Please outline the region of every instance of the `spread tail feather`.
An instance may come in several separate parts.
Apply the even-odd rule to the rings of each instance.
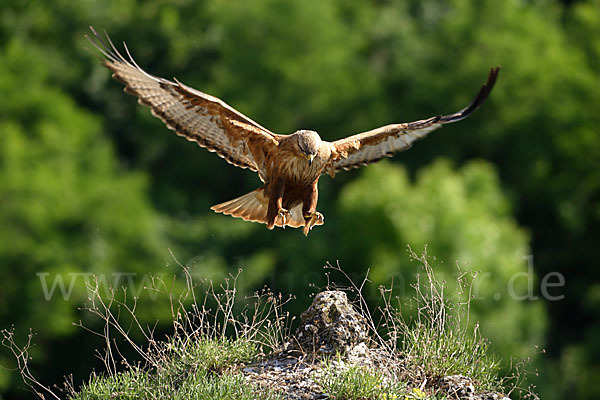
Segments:
[[[262,187],[239,197],[210,207],[213,211],[234,217],[241,218],[246,221],[256,222],[268,224],[267,217],[268,199],[264,194],[264,188]],[[286,219],[286,226],[295,227],[300,227],[304,226],[304,220],[302,216],[301,204],[292,208]],[[275,225],[281,227],[283,223],[283,218],[279,215],[275,221]]]

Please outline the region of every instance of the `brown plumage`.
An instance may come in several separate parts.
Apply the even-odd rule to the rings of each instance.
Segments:
[[[499,68],[491,68],[487,80],[471,104],[454,114],[434,117],[414,122],[389,125],[332,142],[323,141],[315,131],[301,130],[289,135],[273,133],[229,106],[219,99],[196,90],[177,81],[171,81],[148,74],[136,64],[125,45],[127,58],[119,53],[106,34],[107,43],[91,28],[94,36],[88,39],[105,56],[104,65],[113,72],[113,77],[125,85],[125,91],[138,97],[138,102],[149,107],[153,115],[159,118],[177,134],[217,154],[231,164],[257,172],[264,186],[238,198],[213,206],[214,211],[249,221],[265,223],[270,230],[275,226],[302,227],[305,235],[316,225],[323,225],[323,216],[316,211],[319,178],[324,172],[334,177],[336,172],[360,167],[410,148],[413,143],[444,124],[459,121],[467,117],[487,98],[497,79]]]

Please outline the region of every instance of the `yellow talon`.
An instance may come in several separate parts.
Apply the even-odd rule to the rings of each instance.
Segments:
[[[289,210],[282,208],[279,211],[278,216],[281,218],[282,222],[281,226],[285,229],[285,227],[287,223],[287,219],[290,214]]]
[[[320,225],[324,223],[324,216],[319,212],[315,212],[311,214],[308,214],[308,213],[304,215],[305,222],[304,231],[305,236],[309,234],[307,233],[316,225]]]

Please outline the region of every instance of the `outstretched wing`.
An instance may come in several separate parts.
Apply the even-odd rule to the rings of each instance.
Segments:
[[[148,74],[137,65],[124,44],[128,59],[120,54],[107,35],[105,42],[91,26],[94,37],[85,36],[106,58],[103,64],[113,72],[113,77],[125,85],[125,91],[138,97],[138,102],[151,108],[152,114],[160,119],[177,134],[217,154],[233,165],[243,168],[248,168],[259,173],[260,178],[265,182],[266,176],[265,158],[267,153],[275,148],[278,142],[278,136],[242,114],[219,99],[196,90],[177,81],[174,82]]]
[[[424,137],[430,132],[440,127],[444,124],[459,121],[467,117],[483,103],[491,91],[496,81],[499,71],[499,66],[490,70],[486,81],[473,101],[468,106],[453,114],[444,116],[436,116],[423,120],[399,124],[393,124],[338,140],[332,143],[338,156],[333,160],[329,173],[360,167],[379,160],[386,156],[391,157],[396,153],[409,149],[414,142]]]

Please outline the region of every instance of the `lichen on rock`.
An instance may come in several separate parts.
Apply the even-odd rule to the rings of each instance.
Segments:
[[[364,317],[356,311],[349,301],[345,292],[339,291],[325,291],[318,293],[311,305],[301,316],[301,322],[291,343],[291,349],[297,349],[306,352],[314,352],[326,354],[346,354],[350,352],[358,345],[364,343],[368,340],[368,330]]]

